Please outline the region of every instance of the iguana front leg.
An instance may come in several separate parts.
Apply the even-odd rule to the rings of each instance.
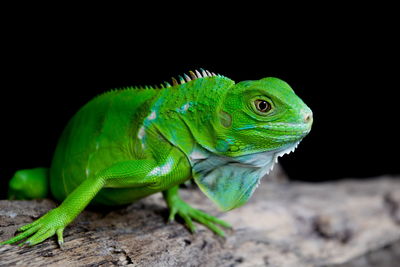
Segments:
[[[91,179],[87,179],[72,192],[64,201],[60,206],[50,211],[40,218],[33,222],[18,229],[18,230],[23,232],[15,237],[1,243],[0,245],[14,243],[26,238],[29,237],[25,242],[21,244],[33,245],[37,244],[54,235],[57,234],[58,238],[58,242],[61,246],[63,243],[63,230],[88,204],[100,189],[104,186],[105,180],[98,178]]]
[[[214,224],[218,224],[225,227],[230,227],[232,226],[228,223],[215,217],[194,208],[193,208],[181,199],[178,192],[179,186],[175,186],[165,191],[163,191],[163,195],[165,199],[170,210],[169,221],[173,221],[175,219],[175,215],[178,214],[185,222],[190,231],[193,233],[197,230],[193,223],[192,219],[204,225],[217,234],[221,236],[225,236],[225,233],[218,227]]]
[[[18,229],[22,233],[6,241],[0,243],[0,245],[11,244],[27,238],[29,238],[20,245],[33,245],[37,244],[54,235],[57,234],[59,244],[63,245],[63,231],[66,226],[73,221],[76,217],[89,203],[101,189],[106,186],[133,187],[139,187],[147,185],[151,185],[154,181],[154,176],[148,175],[157,165],[154,160],[132,160],[130,161],[120,162],[115,164],[101,172],[96,177],[86,179],[64,200],[60,206],[54,209],[35,221]]]

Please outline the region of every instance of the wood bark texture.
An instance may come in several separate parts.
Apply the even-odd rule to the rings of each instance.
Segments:
[[[226,231],[226,238],[218,237],[199,224],[197,234],[191,234],[180,222],[166,223],[168,211],[160,193],[128,206],[106,210],[85,210],[64,232],[65,245],[61,251],[54,237],[34,247],[22,247],[8,245],[0,247],[0,266],[168,266],[400,266],[400,177],[379,177],[371,179],[346,180],[318,183],[288,182],[280,168],[276,169],[270,177],[265,178],[249,202],[242,207],[226,213],[220,213],[210,201],[197,189],[190,186],[181,190],[181,196],[195,207],[199,208],[231,223],[235,228]],[[48,199],[29,201],[0,201],[0,241],[5,240],[13,236],[17,228],[38,218],[57,204]]]

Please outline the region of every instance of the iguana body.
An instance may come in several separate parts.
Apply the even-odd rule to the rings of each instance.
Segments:
[[[300,140],[311,130],[312,112],[284,81],[274,78],[267,78],[256,81],[246,81],[236,84],[231,79],[205,71],[197,72],[185,76],[162,88],[131,88],[111,91],[96,97],[78,111],[65,128],[57,146],[49,174],[51,193],[63,204],[32,223],[20,228],[21,234],[0,244],[12,243],[28,238],[24,244],[34,245],[57,233],[59,244],[63,243],[62,231],[88,204],[115,205],[127,204],[157,192],[162,192],[170,209],[170,221],[178,214],[183,218],[190,230],[194,231],[193,219],[205,225],[218,234],[223,235],[223,231],[215,225],[230,226],[223,221],[192,208],[178,197],[178,185],[193,177],[201,190],[223,210],[229,210],[244,204],[249,198],[261,179],[272,167],[277,158],[295,148]],[[47,189],[26,190],[34,185],[45,184],[46,168],[18,171],[10,183],[10,196],[16,198],[43,197]]]

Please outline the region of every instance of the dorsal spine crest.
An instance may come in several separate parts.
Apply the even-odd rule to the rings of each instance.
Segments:
[[[185,73],[182,75],[178,75],[178,79],[177,79],[173,77],[171,78],[172,82],[172,86],[169,82],[165,82],[159,85],[151,85],[153,86],[146,85],[142,85],[125,87],[112,89],[104,93],[109,93],[120,90],[158,90],[170,87],[178,86],[185,83],[195,80],[208,77],[224,77],[222,75],[199,68],[199,70],[191,71],[192,70],[188,71],[189,75]]]
[[[178,75],[178,79],[177,79],[173,77],[171,78],[172,82],[172,86],[181,85],[179,84],[184,84],[187,82],[188,82],[202,78],[209,77],[215,77],[213,76],[221,77],[225,77],[223,76],[215,73],[201,68],[199,70],[191,71],[189,71],[189,75],[188,76],[185,72],[182,77],[182,75]],[[170,85],[169,83],[165,82],[166,84]]]

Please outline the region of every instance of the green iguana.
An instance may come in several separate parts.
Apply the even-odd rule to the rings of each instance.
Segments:
[[[41,168],[17,171],[10,182],[9,197],[13,199],[45,198],[48,189],[61,204],[33,222],[18,229],[23,232],[1,244],[10,244],[29,238],[20,244],[35,245],[56,234],[59,244],[63,245],[63,230],[88,204],[119,205],[130,203],[157,192],[162,192],[170,211],[169,221],[173,221],[177,213],[191,231],[196,231],[192,219],[204,225],[222,237],[224,233],[216,224],[230,228],[228,223],[193,208],[183,201],[178,194],[178,185],[192,178],[204,194],[225,211],[233,209],[247,202],[263,176],[267,174],[279,157],[294,150],[302,139],[310,132],[313,119],[311,110],[294,92],[288,84],[278,78],[265,78],[260,80],[235,82],[229,78],[200,69],[172,80],[172,85],[137,87],[115,90],[97,96],[80,109],[67,125],[58,143],[50,169]]]

